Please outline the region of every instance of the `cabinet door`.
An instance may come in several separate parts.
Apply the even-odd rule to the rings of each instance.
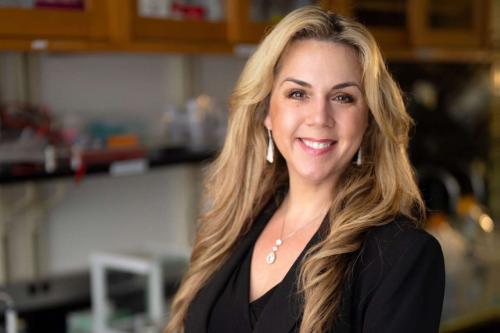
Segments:
[[[365,25],[384,49],[393,48],[406,48],[409,44],[408,15],[408,0],[350,0],[348,8],[349,10],[349,15]]]
[[[441,0],[437,1],[425,0],[410,0],[411,25],[412,37],[415,46],[438,47],[479,47],[485,45],[489,19],[488,18],[487,8],[489,4],[489,0]]]
[[[256,43],[260,41],[265,34],[266,30],[276,23],[289,12],[300,7],[307,5],[318,5],[324,8],[330,8],[331,1],[319,0],[320,1],[310,0],[278,0],[274,1],[262,0],[228,0],[228,10],[229,38],[231,42],[242,43]]]
[[[189,5],[188,2],[174,1],[110,0],[118,13],[112,17],[112,26],[114,39],[128,44],[129,49],[169,50],[190,51],[189,47],[204,51],[212,45],[227,45],[226,0],[198,1],[198,5]]]
[[[107,0],[85,0],[82,9],[32,8],[0,7],[0,39],[5,40],[59,39],[91,39],[95,40],[104,39],[108,36],[107,15],[108,11]]]

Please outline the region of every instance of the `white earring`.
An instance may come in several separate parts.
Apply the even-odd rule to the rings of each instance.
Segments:
[[[355,162],[357,166],[360,166],[362,163],[362,157],[361,146],[358,150],[356,161],[357,162]]]
[[[266,129],[268,130],[268,136],[269,140],[268,145],[266,158],[269,163],[273,163],[274,159],[274,146],[271,134],[271,130],[270,129]]]

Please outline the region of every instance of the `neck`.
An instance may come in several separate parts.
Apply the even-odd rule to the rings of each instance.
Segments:
[[[284,212],[287,223],[287,228],[294,229],[299,228],[307,224],[312,222],[311,219],[318,220],[322,220],[327,211],[330,206],[333,199],[333,191],[334,185],[330,183],[312,184],[307,184],[302,181],[298,181],[295,177],[290,177],[288,194],[285,200],[286,201],[284,206],[287,210]]]

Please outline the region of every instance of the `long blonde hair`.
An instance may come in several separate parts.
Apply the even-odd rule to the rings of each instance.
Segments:
[[[360,249],[364,233],[370,228],[387,224],[398,214],[406,215],[418,224],[424,215],[424,207],[407,154],[408,134],[412,121],[405,109],[400,90],[388,72],[374,38],[361,24],[318,8],[307,6],[291,12],[269,33],[246,64],[232,95],[227,136],[220,154],[210,166],[205,182],[205,200],[210,203],[210,209],[200,217],[189,267],[173,300],[170,320],[164,333],[184,332],[183,324],[190,304],[197,293],[214,273],[228,258],[238,241],[249,231],[256,216],[278,188],[289,181],[285,160],[280,155],[272,165],[266,162],[267,133],[263,124],[273,83],[280,57],[288,45],[299,39],[312,39],[330,41],[350,46],[355,50],[362,68],[364,94],[370,111],[369,124],[361,146],[364,164],[347,168],[339,180],[329,212],[329,231],[323,239],[308,250],[301,262],[298,285],[302,308],[301,333],[320,333],[331,327],[339,309],[342,287],[352,263],[348,256]]]

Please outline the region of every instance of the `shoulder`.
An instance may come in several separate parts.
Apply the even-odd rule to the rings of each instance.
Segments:
[[[354,259],[352,267],[356,285],[354,289],[355,297],[359,303],[365,301],[378,289],[380,285],[390,280],[394,283],[401,279],[405,279],[405,275],[412,274],[417,278],[419,273],[423,273],[423,264],[439,274],[444,276],[444,262],[441,247],[438,241],[429,233],[404,216],[398,216],[387,224],[370,229],[364,236],[361,247]]]
[[[433,236],[406,217],[402,216],[398,216],[388,223],[384,225],[371,228],[364,236],[357,260],[359,261],[357,264],[366,269],[369,265],[375,263],[389,267],[395,264],[401,257],[412,253],[419,252],[425,249],[436,252],[441,252],[441,248],[438,242]]]

